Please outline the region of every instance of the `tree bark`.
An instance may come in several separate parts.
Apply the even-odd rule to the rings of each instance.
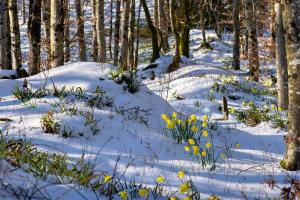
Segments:
[[[240,0],[234,0],[233,5],[233,34],[234,32],[233,41],[233,57],[232,68],[236,70],[240,70],[240,19],[239,15],[240,9]]]
[[[256,13],[256,6],[252,0],[246,0],[246,24],[249,35],[249,49],[248,56],[249,60],[250,80],[252,80],[258,82],[259,80],[259,66],[258,47],[257,28],[257,23],[256,25],[257,20]]]
[[[299,152],[300,144],[300,37],[299,33],[300,29],[300,0],[283,0],[284,10],[284,16],[285,36],[287,54],[288,66],[289,97],[288,128],[288,133],[285,138],[286,146],[286,153],[284,159],[281,163],[282,167],[288,170],[300,170],[300,150]]]
[[[160,57],[159,50],[158,40],[157,35],[157,31],[155,27],[152,22],[151,18],[147,4],[145,0],[142,0],[140,1],[143,7],[146,17],[147,23],[151,31],[152,35],[152,55],[151,62],[153,62]]]
[[[134,67],[134,51],[135,33],[135,0],[130,0],[130,16],[129,21],[130,25],[129,30],[129,39],[128,44],[129,42],[128,55],[128,63],[131,69],[135,68]]]
[[[119,51],[120,32],[120,28],[121,14],[121,10],[120,12],[121,6],[121,0],[117,0],[116,3],[116,18],[115,23],[114,41],[114,50],[113,61],[114,65],[117,65],[118,61]]]
[[[92,37],[93,37],[92,41],[93,53],[93,59],[95,62],[98,61],[98,57],[97,59],[98,53],[98,45],[97,38],[96,23],[97,19],[96,14],[96,0],[92,0],[92,4],[93,10],[92,14],[93,26],[93,33]]]
[[[122,24],[122,29],[121,34],[122,32],[121,42],[122,46],[121,48],[120,65],[123,70],[128,70],[128,44],[129,46],[128,39],[129,24],[130,6],[130,0],[124,0],[122,1],[123,5],[123,9]]]
[[[102,63],[106,62],[106,46],[105,35],[104,16],[104,0],[96,0],[96,28],[97,34],[98,52],[98,62],[100,62]]]
[[[32,75],[36,74],[40,72],[40,64],[41,66],[40,59],[40,53],[41,33],[41,1],[39,0],[30,0],[29,3],[29,12],[28,27],[29,47],[29,63],[28,61],[29,69],[29,74]]]
[[[42,19],[44,31],[45,36],[44,41],[45,46],[48,58],[46,64],[47,68],[49,67],[50,57],[51,57],[50,42],[50,8],[50,0],[42,0]]]
[[[171,0],[170,9],[170,16],[172,31],[175,38],[175,54],[172,62],[168,68],[168,72],[171,72],[176,70],[179,68],[180,58],[180,36],[177,28],[179,21],[178,23],[178,19],[176,16],[176,12],[178,12],[178,5],[176,4],[176,0]]]
[[[168,40],[169,31],[168,30],[168,19],[166,15],[166,7],[165,0],[159,0],[159,28],[162,34],[162,47],[163,53],[167,53],[168,52],[170,48]]]
[[[51,20],[50,37],[51,57],[51,66],[52,68],[60,66],[64,64],[64,13],[64,0],[57,0],[55,1],[51,1]]]
[[[181,51],[182,55],[188,58],[190,57],[189,53],[189,49],[190,31],[190,0],[184,0],[183,3],[181,10],[182,8],[183,10],[183,18],[182,31],[180,41],[181,45],[180,43]]]
[[[21,57],[21,53],[20,34],[18,18],[18,14],[17,1],[15,0],[9,0],[8,8],[9,10],[10,30],[11,36],[12,64],[12,68],[18,72],[22,66]]]
[[[1,0],[0,3],[0,68],[3,69],[11,69],[11,65],[9,61],[9,58],[7,52],[9,51],[9,47],[7,45],[9,39],[8,36],[7,30],[8,22],[8,17],[7,12],[8,7],[7,0]]]
[[[69,62],[70,60],[70,28],[69,11],[69,0],[63,0],[64,14],[64,62]]]
[[[113,0],[110,0],[110,19],[109,34],[109,44],[108,46],[110,58],[111,60],[113,56],[112,53],[112,44],[113,28]]]
[[[85,61],[87,60],[86,53],[85,34],[84,33],[84,18],[82,9],[81,2],[80,0],[75,0],[75,7],[77,19],[77,35],[79,43],[79,55],[80,61]]]
[[[21,4],[22,10],[21,8],[22,18],[22,24],[24,25],[26,22],[26,7],[25,0],[22,0]]]
[[[276,35],[275,39],[276,43],[276,61],[277,75],[278,97],[278,107],[279,107],[283,110],[287,110],[288,108],[288,77],[287,62],[286,53],[285,42],[283,24],[282,12],[282,8],[280,3],[276,3],[275,6],[275,11],[276,15],[275,20],[275,31]]]

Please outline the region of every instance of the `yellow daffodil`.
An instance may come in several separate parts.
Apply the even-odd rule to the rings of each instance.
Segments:
[[[278,110],[278,111],[282,111],[282,109],[279,105]]]
[[[202,127],[205,128],[207,127],[208,123],[206,122],[202,122]]]
[[[188,139],[188,143],[191,145],[195,145],[195,140],[193,139]]]
[[[177,197],[174,197],[174,196],[169,199],[171,200],[177,200]]]
[[[276,110],[276,105],[272,104],[271,106],[271,110],[274,111]]]
[[[184,171],[180,170],[179,172],[178,170],[177,176],[182,179],[185,175]]]
[[[189,146],[185,146],[184,149],[187,153],[188,152],[190,151],[190,147]]]
[[[175,112],[172,113],[172,118],[175,119],[177,118],[177,113]]]
[[[109,175],[105,175],[107,176],[104,176],[104,183],[105,183],[109,182],[112,178],[113,177]]]
[[[165,114],[163,114],[162,113],[161,118],[165,121],[169,120],[169,117]]]
[[[202,117],[203,121],[207,122],[208,121],[208,117],[209,116],[205,115]]]
[[[208,149],[212,147],[212,144],[210,143],[206,143],[206,148],[208,148]]]
[[[165,182],[165,178],[163,176],[159,176],[156,178],[156,182],[159,184],[164,183]]]
[[[247,102],[242,102],[242,105],[245,106],[247,105]]]
[[[197,120],[197,118],[195,114],[193,114],[189,117],[188,121],[190,124],[194,124]]]
[[[183,121],[179,119],[176,119],[176,122],[179,126],[180,124],[181,126]]]
[[[226,157],[226,156],[223,152],[221,155],[221,158],[225,159]]]
[[[242,146],[238,143],[235,145],[236,149],[240,149],[241,147]]]
[[[192,200],[192,197],[190,196],[186,197],[182,200]]]
[[[119,192],[119,195],[122,200],[124,200],[128,199],[128,193],[126,191],[123,191]]]
[[[138,193],[140,197],[143,197],[141,198],[146,197],[147,197],[149,193],[149,190],[145,188],[140,188],[142,189],[139,189]]]
[[[202,157],[205,157],[207,155],[206,151],[202,151],[201,154]]]
[[[174,129],[176,125],[177,124],[173,121],[168,119],[166,122],[166,128],[170,129]]]
[[[196,126],[192,126],[191,129],[191,130],[193,133],[197,133],[199,130]]]
[[[189,188],[189,183],[187,182],[184,183],[179,186],[179,193],[183,194],[188,192]]]
[[[199,147],[197,146],[193,146],[193,152],[194,156],[197,156],[199,153]]]
[[[203,130],[202,133],[203,138],[204,137],[208,137],[209,135],[208,131],[207,130]]]

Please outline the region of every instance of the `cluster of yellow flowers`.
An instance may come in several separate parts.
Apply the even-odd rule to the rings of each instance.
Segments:
[[[197,133],[199,129],[194,124],[196,123],[197,119],[196,115],[194,114],[190,116],[185,120],[178,118],[178,114],[175,112],[173,112],[170,117],[166,114],[162,114],[161,117],[164,121],[167,129],[172,129],[176,128],[176,125],[181,126],[185,128],[188,125],[192,125],[191,127],[191,131],[195,133]]]

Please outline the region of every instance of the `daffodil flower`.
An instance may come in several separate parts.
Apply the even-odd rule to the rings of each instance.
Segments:
[[[202,157],[205,157],[207,155],[206,151],[202,151],[201,154]]]
[[[128,193],[126,191],[122,191],[118,193],[121,199],[124,200],[128,199]]]
[[[183,194],[188,192],[189,188],[189,183],[187,182],[184,183],[179,186],[179,193]]]
[[[212,144],[210,143],[206,143],[206,148],[208,148],[208,149],[212,147]]]
[[[193,139],[188,139],[188,143],[191,145],[195,145],[195,140]]]
[[[236,149],[240,149],[241,147],[242,146],[238,143],[235,145]]]
[[[207,137],[209,136],[209,134],[207,130],[203,130],[202,132],[202,136]]]
[[[138,192],[139,196],[143,198],[148,196],[149,192],[149,190],[145,188],[141,188],[141,190],[140,188]]]
[[[164,183],[165,182],[165,178],[163,176],[159,176],[156,178],[156,182],[159,184]]]
[[[193,146],[193,152],[194,156],[197,156],[199,153],[199,147],[197,146]]]
[[[190,147],[189,146],[185,146],[184,149],[187,153],[188,152],[190,151]]]
[[[177,176],[182,179],[185,175],[185,174],[181,169],[179,172],[178,170]]]
[[[104,176],[104,183],[108,183],[112,178],[113,177],[109,175],[105,175],[107,176]]]
[[[192,126],[191,129],[191,130],[193,133],[197,133],[199,130],[196,126]]]

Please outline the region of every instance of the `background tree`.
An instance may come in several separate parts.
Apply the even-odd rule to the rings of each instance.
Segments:
[[[98,54],[98,61],[103,63],[106,62],[106,47],[105,36],[104,17],[104,0],[96,0],[96,30],[97,34]]]
[[[278,107],[284,110],[288,110],[288,77],[287,62],[286,53],[285,42],[283,25],[282,12],[282,7],[280,3],[276,3],[275,6],[275,11],[276,15],[275,26],[276,38],[275,36],[276,42],[276,63],[277,75],[278,97]]]
[[[250,75],[250,79],[254,81],[258,81],[259,79],[259,65],[258,48],[258,44],[257,31],[256,4],[252,1],[254,0],[245,0],[246,12],[246,24],[247,30],[249,34],[249,50],[248,54],[249,64]]]
[[[56,67],[64,64],[64,0],[57,0],[55,1],[51,1],[51,20],[50,37],[51,57],[51,67]]]
[[[1,1],[0,2],[0,68],[3,69],[11,69],[11,65],[9,56],[10,55],[6,53],[11,50],[9,48],[7,45],[8,39],[9,41],[8,34],[7,26],[9,18],[8,17],[7,13],[8,11],[8,7],[7,0],[3,0]]]
[[[240,0],[234,0],[233,3],[233,34],[234,32],[233,41],[233,57],[232,68],[236,70],[240,70],[240,20],[239,16],[240,10]]]
[[[63,4],[64,22],[64,55],[64,62],[69,62],[70,60],[70,47],[71,43],[70,38],[70,27],[69,10],[69,0],[63,0]],[[78,28],[77,31],[78,33]],[[80,45],[79,46],[80,48]]]
[[[76,34],[78,38],[79,44],[79,57],[81,61],[85,61],[87,60],[86,55],[86,46],[85,42],[84,25],[84,18],[82,9],[81,2],[80,0],[75,0],[75,5],[77,25],[77,34]]]
[[[119,48],[120,34],[120,30],[121,14],[121,0],[116,0],[116,13],[114,29],[114,50],[113,61],[114,65],[117,65],[119,53]]]
[[[29,0],[29,9],[28,28],[29,48],[29,59],[28,63],[29,69],[29,74],[31,75],[39,73],[41,69],[40,68],[40,56],[41,36],[41,1],[39,0]]]
[[[129,49],[128,42],[128,38],[129,24],[130,6],[130,0],[124,0],[122,1],[123,9],[122,22],[121,35],[122,33],[121,40],[121,45],[122,43],[121,49],[120,62],[120,66],[123,70],[127,70],[128,68],[128,47]]]
[[[300,37],[299,33],[300,27],[300,0],[283,0],[284,10],[284,15],[285,35],[287,53],[289,85],[289,103],[288,122],[289,120],[288,128],[288,132],[285,138],[286,146],[286,153],[284,158],[281,163],[282,167],[288,170],[300,170],[300,153],[299,149],[300,145],[300,84]]]

